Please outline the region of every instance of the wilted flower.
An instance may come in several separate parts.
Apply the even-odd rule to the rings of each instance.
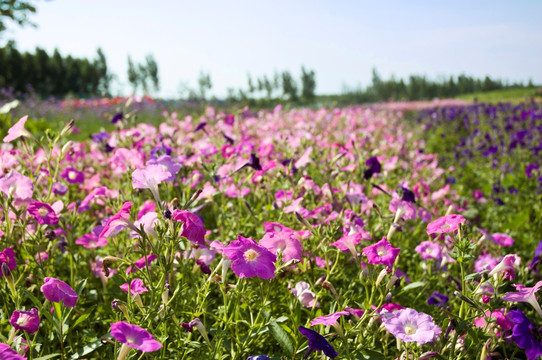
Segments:
[[[42,285],[41,290],[44,295],[46,299],[52,302],[58,302],[62,301],[66,307],[74,307],[78,299],[77,293],[67,284],[61,280],[54,278],[46,277],[44,281],[44,285]]]
[[[36,308],[32,308],[32,309],[28,311],[20,310],[15,310],[12,315],[10,319],[10,323],[15,329],[19,330],[23,330],[30,334],[34,334],[38,330],[40,323],[40,319],[38,314],[38,310]]]
[[[392,317],[384,321],[384,325],[389,332],[398,338],[405,342],[416,342],[419,344],[424,344],[435,340],[441,333],[440,327],[435,324],[432,317],[424,313],[418,313],[416,310],[407,308],[407,309],[400,310]]]
[[[223,253],[225,255],[232,261],[231,269],[238,277],[252,277],[257,276],[263,279],[270,279],[274,278],[276,256],[264,247],[260,245],[250,238],[245,238],[241,236],[238,236],[238,240],[230,243],[224,248]]]
[[[291,291],[293,295],[297,297],[300,302],[304,307],[311,308],[315,305],[316,299],[316,295],[310,290],[310,285],[307,283],[302,281],[297,283]]]

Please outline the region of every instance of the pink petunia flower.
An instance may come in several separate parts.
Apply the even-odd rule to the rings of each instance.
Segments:
[[[152,255],[146,255],[134,262],[134,264],[135,268],[129,267],[126,271],[127,274],[134,272],[145,267],[150,264],[158,258],[158,256],[154,254],[150,254]]]
[[[389,242],[388,242],[385,237],[382,240],[374,244],[363,249],[363,254],[367,257],[370,264],[376,265],[381,264],[387,266],[392,266],[395,260],[399,254],[400,250],[399,248],[393,248]]]
[[[0,179],[0,189],[7,197],[11,196],[16,199],[23,200],[28,199],[32,197],[33,189],[33,184],[31,179],[27,177],[16,172],[11,171],[7,176]]]
[[[427,225],[427,235],[435,234],[439,234],[451,232],[456,231],[458,228],[459,224],[464,223],[466,219],[462,215],[453,214],[451,215],[447,215],[439,218],[435,220]]]
[[[53,208],[49,204],[35,201],[29,205],[27,209],[28,213],[34,217],[38,224],[43,225],[53,225],[58,224],[59,220]]]
[[[46,299],[52,302],[58,302],[62,301],[66,307],[74,307],[78,299],[77,293],[67,284],[61,280],[54,278],[46,277],[44,281],[44,285],[42,285],[41,290],[44,295]]]
[[[280,232],[267,232],[264,236],[259,243],[273,253],[273,254],[278,255],[278,253],[282,253],[282,261],[287,262],[293,259],[301,260],[302,251],[302,247],[298,240],[296,236],[292,231],[284,230]]]
[[[128,226],[135,231],[139,230],[134,225],[129,219],[130,215],[130,210],[133,205],[133,202],[125,202],[117,213],[109,218],[106,222],[101,232],[97,237],[108,237],[117,233],[121,230]]]
[[[498,262],[491,254],[487,253],[488,254],[481,254],[475,262],[475,271],[477,272],[481,272],[485,270],[489,271],[493,270],[498,263]]]
[[[40,319],[38,314],[38,310],[36,308],[32,308],[32,309],[28,311],[20,310],[16,310],[13,312],[9,322],[15,329],[19,330],[23,330],[30,334],[34,334],[38,330],[40,323]]]
[[[311,321],[311,326],[318,325],[334,326],[339,318],[344,315],[349,315],[349,311],[341,311],[339,312],[333,313],[329,315],[323,316],[316,318]]]
[[[359,244],[362,239],[366,238],[363,232],[359,232],[351,234],[342,237],[329,245],[339,248],[341,251],[346,252],[351,251],[352,255],[357,256],[357,251],[355,245]]]
[[[138,295],[148,291],[148,290],[145,286],[143,280],[139,279],[133,279],[130,284],[126,283],[125,283],[119,287],[130,296],[135,295],[133,294],[138,294]]]
[[[491,311],[486,311],[485,316],[495,320],[496,325],[500,326],[501,331],[507,331],[512,329],[514,324],[505,314],[505,309],[498,309]],[[475,318],[473,322],[476,327],[481,328],[486,328],[486,321],[484,316],[479,318]]]
[[[4,343],[0,343],[0,359],[11,360],[26,360],[26,358],[18,353],[14,350],[10,348],[10,346]]]
[[[231,268],[234,273],[235,274],[240,277],[248,277],[248,278],[256,276],[265,279],[270,279],[274,278],[276,256],[264,247],[260,245],[250,238],[245,238],[241,236],[238,236],[238,240],[232,242],[225,247],[223,252],[232,262]]]
[[[13,125],[8,131],[8,135],[4,136],[3,142],[10,142],[22,136],[25,137],[31,137],[31,135],[24,127],[25,124],[28,119],[28,115],[26,115],[18,120],[18,122]]]
[[[400,310],[392,317],[384,321],[384,326],[388,332],[405,342],[415,342],[419,344],[423,344],[434,341],[441,333],[440,327],[433,322],[433,318],[431,316],[424,313],[419,313],[413,309],[408,308],[406,309]]]
[[[527,302],[536,310],[538,314],[542,317],[542,310],[539,304],[536,296],[536,292],[542,287],[542,281],[538,281],[533,288],[526,287],[521,284],[514,284],[515,289],[516,287],[517,292],[509,292],[503,296],[503,300],[513,302]]]
[[[149,189],[153,195],[157,203],[160,203],[160,199],[159,195],[158,186],[161,182],[165,181],[173,175],[170,172],[165,170],[161,165],[148,165],[142,169],[136,169],[132,174],[132,185],[134,189]]]
[[[168,155],[162,155],[156,159],[152,159],[147,162],[147,166],[152,165],[158,165],[162,167],[164,171],[168,172],[171,175],[162,181],[170,182],[174,181],[178,172],[179,172],[181,168],[181,164],[172,160],[172,158]]]
[[[502,246],[512,246],[514,243],[514,239],[511,237],[505,234],[500,233],[496,233],[491,235],[491,240],[498,244]]]
[[[153,352],[159,350],[162,346],[161,342],[156,341],[152,335],[146,330],[136,325],[130,324],[123,321],[122,321],[111,324],[111,335],[118,341],[130,347],[143,352]]]
[[[441,247],[438,243],[430,241],[422,241],[415,249],[415,251],[419,253],[424,260],[435,259],[441,259],[442,249]]]

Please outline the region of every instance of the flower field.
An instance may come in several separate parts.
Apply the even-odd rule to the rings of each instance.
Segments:
[[[542,281],[539,271],[542,260],[542,109],[540,103],[502,104],[454,102],[450,103],[286,110],[279,106],[270,111],[243,109],[225,113],[210,107],[201,114],[183,117],[166,111],[151,123],[137,122],[126,107],[112,117],[114,130],[93,132],[87,141],[70,141],[78,127],[92,128],[79,118],[55,130],[31,132],[27,116],[13,118],[0,152],[0,204],[2,208],[0,231],[0,359],[397,359],[538,359],[542,352],[542,312],[536,296]]]

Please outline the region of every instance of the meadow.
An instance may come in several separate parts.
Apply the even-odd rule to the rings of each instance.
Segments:
[[[542,352],[542,312],[536,294],[542,283],[539,266],[542,261],[542,104],[538,99],[495,103],[450,101],[304,109],[205,108],[174,112],[150,99],[125,99],[75,102],[37,102],[33,108],[18,106],[0,115],[3,143],[1,151],[0,205],[3,213],[0,228],[0,359],[350,359],[538,359]]]

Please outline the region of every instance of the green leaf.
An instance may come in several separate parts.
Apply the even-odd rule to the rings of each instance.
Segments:
[[[360,360],[364,359],[363,360],[367,359],[368,360],[384,360],[385,358],[385,356],[379,352],[365,349],[361,351],[361,354],[358,354],[356,358],[356,359]]]
[[[59,353],[54,353],[56,354],[52,354],[44,356],[37,358],[33,359],[36,360],[43,360],[50,359],[61,356],[61,354]]]
[[[404,292],[413,289],[421,287],[426,285],[425,282],[423,282],[417,281],[419,282],[414,282],[410,284],[409,284],[403,288],[402,287],[402,292]]]
[[[75,327],[84,321],[91,315],[92,311],[90,311],[88,312],[83,314],[75,321],[73,325],[70,326],[70,330],[71,329]]]
[[[70,360],[75,360],[92,352],[98,348],[104,345],[101,339],[98,339],[76,351],[75,354],[70,357]],[[110,334],[106,334],[101,338],[107,337],[111,337]]]
[[[268,326],[270,331],[272,335],[277,341],[281,347],[289,356],[293,356],[294,351],[294,347],[292,343],[291,339],[286,331],[273,319],[271,319]]]

